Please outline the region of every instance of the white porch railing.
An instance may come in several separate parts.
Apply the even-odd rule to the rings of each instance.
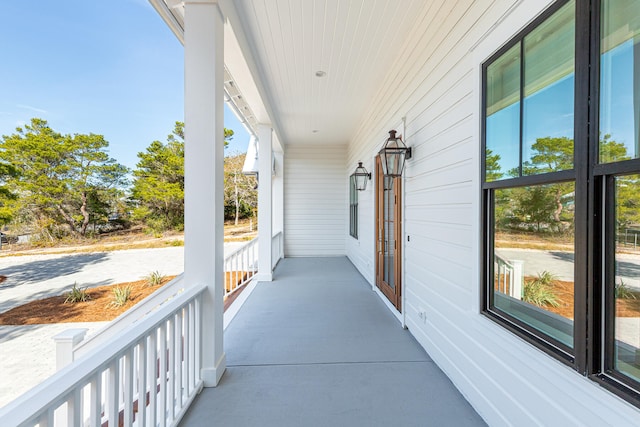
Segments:
[[[118,336],[118,340],[108,340],[0,410],[0,424],[4,426],[36,426],[42,427],[57,426],[115,426],[176,425],[204,383],[200,377],[201,295],[207,286],[197,286],[186,290],[159,308],[153,315],[142,319],[136,328],[131,328]]]
[[[89,337],[73,348],[73,360],[77,359],[108,340],[112,339],[131,325],[157,310],[163,305],[184,291],[184,286],[183,275],[181,274],[151,294],[139,303],[109,323],[96,334]]]
[[[271,264],[272,268],[276,268],[275,267],[284,254],[284,249],[283,234],[281,231],[277,233],[272,237],[272,247],[271,256],[272,260]]]
[[[496,291],[503,293],[517,299],[522,299],[523,281],[523,261],[517,260],[506,260],[495,253],[494,264],[494,271],[496,287]]]
[[[137,304],[131,309],[121,315],[116,319],[112,321],[97,333],[81,342],[73,348],[73,361],[106,341],[116,336],[131,325],[158,309],[162,305],[173,298],[184,289],[183,275],[181,274]],[[225,282],[225,296],[231,293],[250,280],[257,270],[257,238],[254,239],[229,254],[224,260]]]
[[[224,261],[225,281],[225,296],[230,294],[243,285],[248,282],[257,271],[257,261],[258,247],[257,245],[258,239],[254,238],[249,242],[226,256]]]
[[[73,348],[73,364],[69,365],[0,410],[0,426],[131,426],[176,426],[203,385],[200,375],[201,323],[201,294],[206,289],[204,285],[186,288],[183,279],[180,275],[112,322],[98,333]],[[250,280],[257,270],[257,238],[228,255],[224,261],[226,280],[225,295],[229,294]],[[275,235],[273,240],[281,243],[281,236]]]

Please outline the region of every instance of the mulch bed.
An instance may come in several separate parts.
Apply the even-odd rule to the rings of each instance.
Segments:
[[[544,306],[545,310],[558,314],[566,318],[573,319],[574,315],[573,299],[574,295],[574,282],[555,280],[552,287],[558,299],[559,307]],[[640,317],[640,294],[636,293],[636,299],[616,299],[616,317]]]
[[[66,295],[52,297],[33,301],[9,310],[0,314],[0,325],[23,325],[61,323],[111,321],[171,280],[176,276],[167,276],[159,286],[149,286],[146,280],[142,280],[92,288],[86,290],[90,297],[90,301],[74,303],[65,303]],[[113,289],[118,286],[131,286],[131,292],[129,301],[121,307],[114,307],[110,305],[113,299]],[[225,279],[225,288],[229,289],[231,279],[250,277],[251,273],[227,273]],[[242,290],[244,286],[231,294],[225,301],[225,310]]]

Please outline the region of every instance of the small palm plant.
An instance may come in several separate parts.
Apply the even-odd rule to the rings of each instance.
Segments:
[[[637,296],[623,280],[620,280],[620,283],[616,283],[615,288],[615,297],[618,299],[637,299]]]
[[[86,290],[88,288],[81,289],[77,287],[77,282],[74,282],[72,289],[66,294],[66,298],[64,302],[65,304],[70,303],[86,302],[91,299],[90,296]]]
[[[158,271],[157,270],[152,272],[148,275],[145,278],[146,281],[148,286],[156,286],[161,285],[164,280],[165,280],[166,276],[162,274]]]
[[[523,296],[523,301],[543,307],[546,306],[558,307],[559,305],[558,298],[552,287],[553,283],[557,280],[556,276],[547,271],[540,272],[537,278],[525,282]]]
[[[109,304],[110,307],[116,308],[124,306],[130,298],[130,295],[132,290],[131,286],[120,286],[113,288],[112,293],[113,291],[112,300]]]

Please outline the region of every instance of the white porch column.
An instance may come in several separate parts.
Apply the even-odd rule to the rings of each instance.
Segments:
[[[272,269],[271,265],[272,257],[272,154],[272,129],[270,125],[266,124],[258,124],[257,134],[259,147],[258,154],[259,167],[258,200],[258,244],[259,248],[258,255],[258,274],[255,280],[262,281],[272,281]]]
[[[186,0],[184,4],[185,108],[185,245],[184,278],[187,286],[203,283],[209,286],[203,297],[202,314],[202,377],[206,387],[216,386],[226,368],[225,354],[223,350],[223,162],[224,137],[223,98],[223,17],[216,0]]]

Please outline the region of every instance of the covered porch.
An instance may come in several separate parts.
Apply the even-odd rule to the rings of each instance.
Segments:
[[[368,283],[346,257],[322,257],[318,258],[284,258],[273,272],[273,282],[259,282],[226,330],[224,337],[228,368],[217,387],[203,389],[180,423],[185,426],[207,425],[214,418],[219,425],[252,425],[271,426],[296,425],[422,425],[426,419],[432,425],[479,426],[485,423],[408,331],[402,328],[400,323],[375,294]]]
[[[167,301],[100,341],[56,375],[0,412],[1,425],[115,425],[121,418],[124,425],[482,425],[485,421],[491,425],[638,425],[638,408],[590,380],[575,364],[544,351],[514,324],[502,325],[488,317],[486,294],[491,274],[483,274],[486,246],[493,244],[483,221],[482,182],[486,162],[481,132],[487,92],[483,75],[486,61],[549,9],[566,3],[534,0],[481,2],[351,1],[149,0],[185,48],[185,274]],[[259,193],[256,284],[227,328],[223,309],[224,285],[222,211],[224,137],[223,102],[232,103],[257,142]],[[388,180],[379,154],[397,130],[412,151],[403,173]],[[368,188],[352,185],[361,164],[366,170]],[[585,340],[568,354],[586,358]]]

